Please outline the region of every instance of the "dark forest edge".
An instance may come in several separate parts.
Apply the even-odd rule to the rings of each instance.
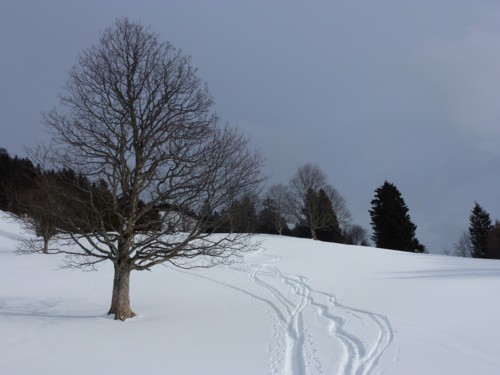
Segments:
[[[294,210],[294,197],[290,186],[275,184],[262,194],[248,193],[233,201],[231,205],[223,209],[209,212],[205,232],[210,233],[237,233],[281,235],[300,238],[312,238],[310,216],[325,218],[321,228],[316,230],[316,239],[321,241],[364,246],[371,246],[367,230],[358,225],[350,224],[349,218],[340,227],[331,199],[323,188],[316,190],[310,186],[297,214]],[[80,207],[75,207],[75,199],[66,205],[66,215],[74,215],[76,219],[84,215],[91,198],[95,200],[107,219],[107,230],[112,231],[120,224],[106,205],[113,201],[110,197],[112,193],[104,180],[92,182],[86,176],[67,169],[46,171],[35,165],[29,158],[11,157],[5,148],[0,148],[0,210],[31,223],[30,228],[44,243],[43,252],[47,252],[48,241],[57,233],[57,226],[65,223],[52,223],[39,207],[29,203],[35,200],[41,203],[45,198],[47,209],[53,207],[39,188],[41,181],[51,181],[65,191],[59,198],[69,194],[79,196]],[[395,185],[387,182],[376,190],[371,210],[373,233],[372,238],[376,247],[413,252],[426,252],[425,248],[415,237],[416,226],[411,222],[406,205]],[[444,255],[492,259],[500,259],[500,222],[491,220],[489,215],[476,201],[469,218],[470,226],[451,247],[444,249]],[[157,230],[163,226],[170,226],[170,233],[186,230],[192,222],[197,219],[198,213],[188,207],[177,207],[164,201],[142,219],[137,227],[137,232]],[[398,202],[391,212],[380,212],[383,191]],[[183,219],[178,222],[169,221],[166,212],[182,214]],[[81,232],[91,232],[93,228],[85,228],[90,220],[82,220]],[[314,168],[321,173],[317,167],[307,164],[296,173],[295,180],[301,169]],[[383,215],[386,227],[377,223]],[[141,201],[140,205],[147,204]]]
[[[316,239],[321,241],[368,246],[369,242],[366,230],[357,225],[346,224],[341,228],[332,204],[332,200],[323,188],[316,190],[312,187],[307,188],[305,200],[295,213],[293,198],[289,188],[282,185],[274,185],[261,196],[248,192],[239,197],[235,197],[227,207],[209,212],[197,212],[192,208],[179,206],[164,202],[156,205],[135,227],[137,233],[154,231],[167,228],[167,232],[172,233],[187,231],[189,226],[202,215],[206,218],[204,232],[211,233],[275,234],[303,238],[311,238],[311,227],[314,226]],[[31,223],[30,229],[38,236],[47,241],[57,233],[59,228],[63,228],[68,220],[57,221],[57,217],[47,214],[57,206],[61,211],[61,215],[74,217],[73,222],[79,223],[71,228],[64,228],[75,232],[90,233],[95,229],[92,224],[98,225],[103,217],[106,230],[115,231],[121,223],[112,206],[113,201],[112,192],[105,180],[92,181],[86,176],[70,169],[52,170],[45,170],[39,165],[35,165],[29,158],[11,157],[5,148],[0,148],[0,210],[7,212],[25,222]],[[128,202],[124,197],[119,197],[120,211],[126,211]],[[169,220],[169,213],[183,216],[183,220]],[[50,194],[54,189],[43,189],[46,184],[57,187],[57,195]],[[91,219],[96,209],[101,212],[100,218]],[[140,207],[148,203],[140,200]],[[72,198],[64,202],[67,196]]]

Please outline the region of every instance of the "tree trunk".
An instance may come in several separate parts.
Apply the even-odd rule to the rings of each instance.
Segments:
[[[127,266],[121,266],[115,263],[114,268],[114,276],[112,300],[111,306],[108,315],[113,314],[115,315],[115,320],[123,320],[134,317],[136,314],[131,310],[130,305],[129,284],[131,269]]]
[[[49,243],[49,239],[51,239],[47,236],[44,236],[43,239],[44,242],[43,251],[44,254],[49,254],[48,247]]]
[[[315,229],[311,226],[311,236],[313,240],[317,240],[317,237]]]

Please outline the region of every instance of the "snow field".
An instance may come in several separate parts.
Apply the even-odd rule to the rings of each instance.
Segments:
[[[14,251],[19,241],[26,236],[17,224],[0,217],[0,373],[11,374],[149,374],[164,373],[184,375],[198,374],[299,375],[311,374],[352,375],[383,374],[497,374],[500,368],[498,350],[500,298],[500,262],[406,253],[317,242],[309,240],[272,236],[257,236],[262,245],[259,251],[246,255],[232,265],[186,271],[168,265],[155,267],[151,272],[134,272],[131,278],[132,308],[139,316],[124,322],[116,322],[106,315],[110,301],[112,282],[112,266],[104,263],[96,273],[59,268],[64,258],[57,256],[31,255],[17,256]]]

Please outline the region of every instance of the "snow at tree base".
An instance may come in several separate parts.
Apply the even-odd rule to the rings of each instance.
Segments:
[[[261,243],[260,250],[247,254],[233,265],[186,271],[167,266],[132,274],[131,292],[132,304],[137,317],[118,323],[106,314],[111,291],[112,265],[103,264],[96,273],[60,268],[64,257],[56,255],[15,255],[19,240],[28,236],[16,224],[2,216],[0,222],[0,374],[163,374],[196,375],[323,374],[328,375],[405,374],[500,374],[499,338],[500,334],[500,261],[418,254],[334,244],[302,239],[261,235],[254,238]]]

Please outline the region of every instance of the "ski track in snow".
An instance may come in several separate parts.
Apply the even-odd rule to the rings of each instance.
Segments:
[[[281,258],[263,253],[263,249],[252,254],[266,259],[256,263],[250,263],[245,260],[232,266],[226,266],[229,270],[246,274],[258,288],[249,290],[208,277],[190,272],[180,270],[171,266],[165,266],[179,272],[205,279],[234,290],[261,303],[269,313],[272,329],[270,346],[270,371],[272,375],[306,375],[310,374],[365,375],[372,373],[381,357],[393,340],[395,333],[388,319],[384,315],[348,306],[340,303],[334,294],[313,289],[309,286],[307,278],[299,275],[284,274],[275,265]],[[317,340],[321,339],[321,345],[317,345]]]

